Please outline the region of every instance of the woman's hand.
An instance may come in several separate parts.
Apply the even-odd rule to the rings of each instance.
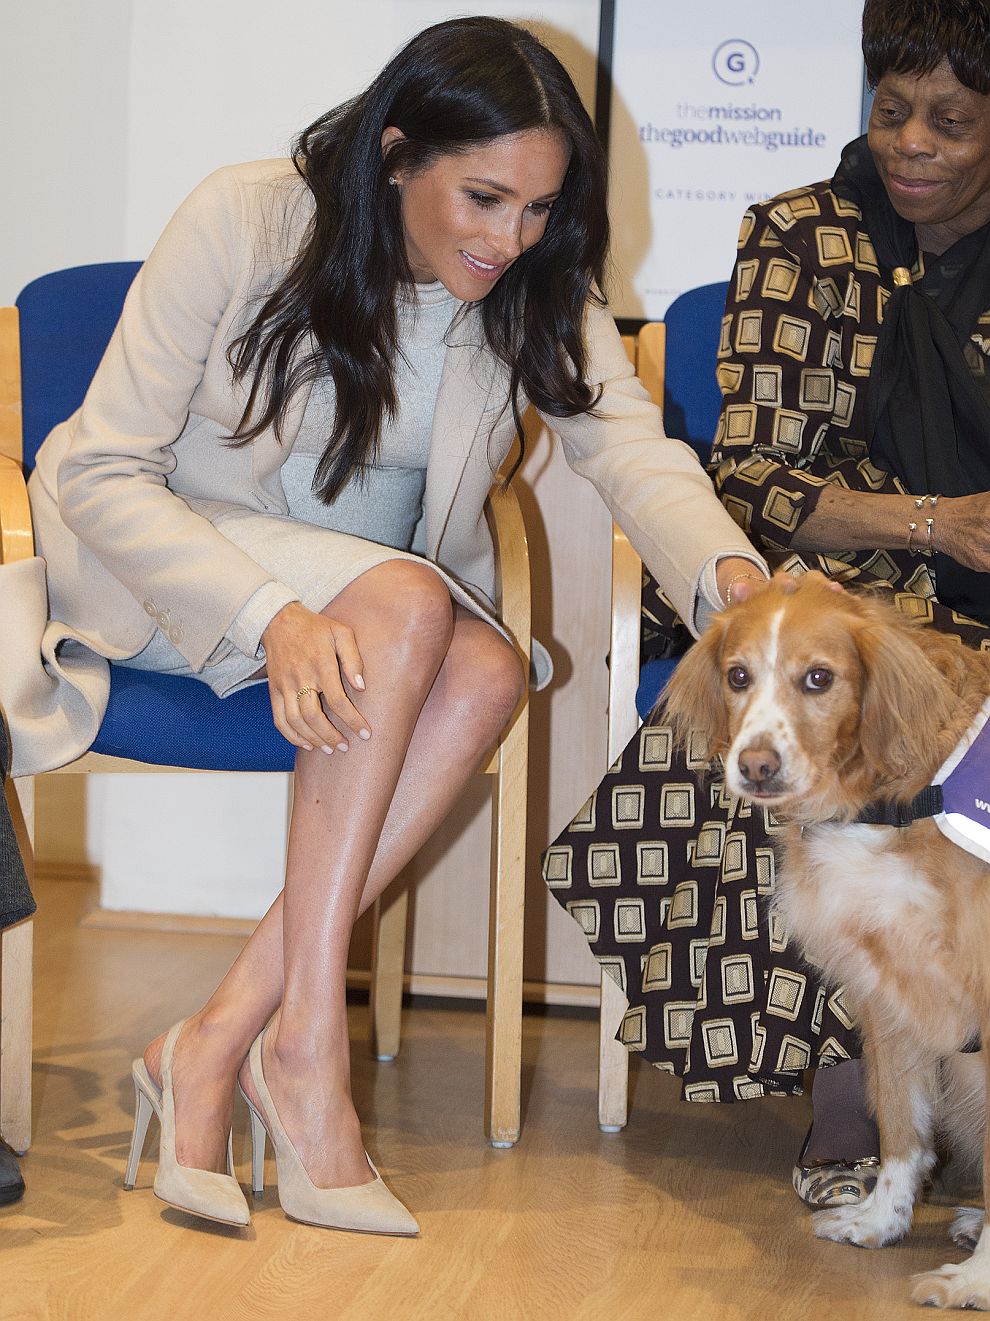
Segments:
[[[967,496],[950,498],[942,496],[935,507],[926,506],[912,515],[919,525],[913,539],[915,549],[925,548],[925,518],[932,517],[932,548],[946,554],[956,562],[979,572],[990,573],[990,493],[983,492]]]
[[[717,588],[724,605],[728,606],[746,600],[767,584],[768,579],[753,562],[746,559],[729,556],[718,561],[715,572]]]
[[[295,601],[275,614],[262,635],[273,716],[278,730],[295,746],[309,750],[319,746],[325,753],[348,750],[348,741],[327,715],[365,740],[372,735],[367,721],[351,702],[344,685],[361,692],[365,687],[361,657],[352,629]]]
[[[754,565],[748,560],[729,558],[719,562],[716,568],[716,579],[720,594],[727,607],[747,600],[766,587],[770,580]],[[828,578],[817,570],[809,570],[806,574],[798,576],[788,573],[778,573],[774,580],[782,582],[785,591],[793,591],[804,577],[816,578],[827,584],[833,591],[840,592],[844,590],[841,584]]]

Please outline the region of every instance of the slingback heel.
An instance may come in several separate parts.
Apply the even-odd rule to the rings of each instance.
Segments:
[[[161,1130],[159,1161],[154,1183],[155,1195],[174,1207],[211,1220],[242,1227],[250,1224],[250,1213],[246,1199],[233,1174],[232,1139],[228,1133],[227,1153],[228,1173],[223,1174],[186,1167],[178,1162],[175,1152],[175,1119],[172,1083],[172,1061],[176,1042],[185,1019],[169,1031],[163,1047],[161,1066],[162,1085],[158,1086],[150,1075],[142,1058],[132,1063],[132,1076],[135,1088],[135,1120],[124,1184],[126,1190],[133,1188],[152,1113],[158,1117]]]
[[[419,1233],[418,1223],[404,1206],[387,1188],[366,1152],[365,1156],[375,1177],[366,1184],[341,1188],[319,1188],[314,1185],[282,1125],[265,1080],[262,1063],[262,1033],[254,1040],[249,1057],[249,1071],[262,1107],[258,1109],[241,1089],[250,1114],[252,1153],[252,1189],[256,1194],[263,1193],[265,1142],[271,1140],[276,1160],[279,1199],[284,1212],[291,1219],[322,1227],[399,1236],[413,1236]]]

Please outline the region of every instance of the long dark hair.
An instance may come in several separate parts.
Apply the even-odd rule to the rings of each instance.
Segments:
[[[601,285],[608,244],[604,155],[591,121],[564,66],[532,33],[511,23],[484,16],[442,22],[419,33],[392,59],[363,94],[325,114],[299,135],[293,157],[315,200],[315,211],[303,244],[285,278],[263,302],[250,328],[231,345],[228,356],[237,380],[251,379],[248,401],[233,441],[246,443],[271,426],[279,437],[290,398],[300,387],[329,371],[336,389],[336,420],[313,483],[323,501],[330,502],[355,470],[373,458],[383,418],[398,410],[392,371],[397,353],[396,289],[412,279],[404,244],[399,190],[388,186],[390,172],[423,170],[445,154],[469,150],[501,136],[534,129],[560,132],[571,151],[568,171],[541,240],[510,265],[480,305],[487,346],[509,371],[509,401],[521,444],[521,395],[553,417],[568,417],[593,409],[601,391],[585,380],[586,354],[581,325],[594,284]],[[382,158],[381,136],[392,125],[404,134]],[[317,345],[310,353],[301,350],[309,332]]]
[[[863,51],[869,84],[875,88],[885,73],[924,75],[931,73],[944,59],[948,60],[953,73],[961,84],[982,95],[990,94],[990,6],[986,0],[866,0],[863,17]]]

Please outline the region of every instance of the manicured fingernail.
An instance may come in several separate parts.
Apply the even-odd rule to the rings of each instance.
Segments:
[[[359,736],[362,740],[366,740],[370,739],[371,735],[370,730],[364,728],[359,731]]]
[[[328,755],[332,755],[334,750],[331,746],[327,745],[322,745],[322,751]]]
[[[365,691],[365,682],[362,675],[359,674],[354,677],[354,687],[362,691]]]
[[[308,743],[305,743],[301,746],[306,750],[313,750],[313,746]]]
[[[336,745],[338,750],[345,752],[348,750],[349,745],[345,742],[341,742]]]

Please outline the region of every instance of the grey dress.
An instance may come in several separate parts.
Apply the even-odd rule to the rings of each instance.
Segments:
[[[260,638],[272,617],[294,599],[315,611],[321,610],[352,582],[373,567],[401,557],[427,565],[443,579],[455,601],[482,615],[468,593],[437,565],[410,551],[422,510],[433,417],[444,362],[446,333],[461,304],[438,282],[401,292],[398,298],[399,346],[395,383],[400,404],[396,416],[384,424],[375,462],[356,472],[331,505],[324,504],[313,492],[314,475],[332,427],[336,402],[332,381],[325,378],[314,384],[299,433],[280,473],[289,511],[287,516],[262,513],[232,504],[212,515],[213,525],[270,573],[270,578],[243,607],[204,669],[196,674],[166,636],[168,620],[139,654],[119,663],[137,668],[198,677],[222,697],[252,683],[265,658]]]

